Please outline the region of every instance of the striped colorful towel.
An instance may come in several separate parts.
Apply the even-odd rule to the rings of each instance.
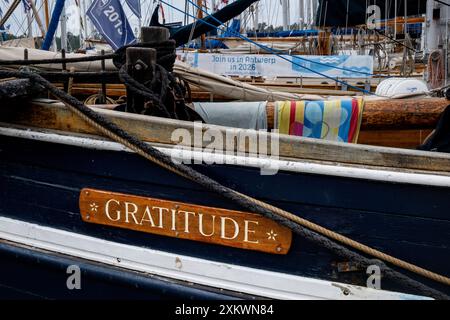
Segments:
[[[362,98],[356,98],[352,99],[327,101],[284,101],[276,102],[275,113],[275,129],[279,129],[279,133],[334,141],[356,143],[358,138],[362,117],[364,102]]]

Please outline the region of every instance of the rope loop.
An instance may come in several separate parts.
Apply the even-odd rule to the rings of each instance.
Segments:
[[[122,47],[116,51],[113,62],[119,69],[119,78],[133,94],[143,97],[146,100],[142,106],[134,106],[140,110],[127,110],[132,112],[155,116],[191,121],[198,120],[202,120],[197,113],[188,107],[185,102],[185,98],[190,89],[187,89],[184,82],[172,73],[176,59],[174,39],[161,42],[151,42],[134,44]],[[151,48],[156,50],[157,61],[150,72],[152,73],[152,78],[144,83],[140,83],[134,79],[128,72],[126,61],[126,49],[131,47],[144,48]]]

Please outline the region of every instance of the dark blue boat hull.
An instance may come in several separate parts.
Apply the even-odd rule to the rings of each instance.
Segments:
[[[104,151],[2,136],[0,142],[0,215],[121,243],[250,267],[321,279],[365,286],[367,277],[364,270],[349,272],[339,272],[337,263],[346,261],[334,254],[298,236],[294,236],[289,254],[281,256],[177,239],[84,223],[79,214],[78,202],[80,190],[86,187],[231,209],[242,209],[220,196],[206,191],[197,185],[174,175],[148,162],[134,154],[124,152]],[[392,255],[450,277],[450,190],[446,188],[381,182],[321,175],[281,172],[274,176],[261,176],[258,170],[246,167],[219,165],[195,165],[196,169],[232,188],[268,202]],[[415,293],[401,284],[383,280],[382,289]],[[449,288],[410,274],[414,278],[449,294]]]

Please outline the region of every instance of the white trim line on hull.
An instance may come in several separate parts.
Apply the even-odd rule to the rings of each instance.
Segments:
[[[450,187],[450,176],[432,174],[405,172],[399,172],[390,170],[372,169],[335,165],[313,163],[309,162],[278,160],[267,158],[247,157],[228,155],[216,154],[208,152],[181,150],[173,151],[173,148],[155,146],[155,148],[164,153],[170,155],[177,154],[185,159],[187,154],[192,160],[212,159],[217,157],[227,164],[233,164],[246,167],[261,168],[269,168],[275,166],[281,171],[323,175],[386,182],[442,187]],[[0,127],[0,135],[61,144],[100,150],[133,152],[119,143],[98,139],[55,133]]]
[[[429,299],[424,297],[345,284],[268,271],[224,263],[123,244],[30,223],[0,216],[0,238],[9,241],[41,249],[127,269],[218,288],[265,297],[279,299],[385,299],[406,300]]]

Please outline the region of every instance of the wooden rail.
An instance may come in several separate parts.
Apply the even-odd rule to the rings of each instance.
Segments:
[[[284,135],[280,135],[279,144],[279,155],[283,158],[294,158],[331,163],[339,162],[344,164],[361,165],[368,167],[389,167],[404,170],[435,171],[447,175],[450,171],[450,155],[446,154],[352,144],[331,142],[314,139]],[[0,107],[0,121],[3,126],[19,125],[78,133],[100,135],[97,131],[82,120],[75,116],[61,103],[53,101],[43,101],[30,104],[12,105],[7,105]],[[97,108],[97,111],[115,123],[120,127],[143,140],[149,142],[173,145],[172,134],[175,129],[185,129],[194,135],[194,124],[190,122],[153,117],[101,109]],[[243,130],[210,125],[205,125],[203,129],[215,128],[220,131],[231,130],[237,134]]]

